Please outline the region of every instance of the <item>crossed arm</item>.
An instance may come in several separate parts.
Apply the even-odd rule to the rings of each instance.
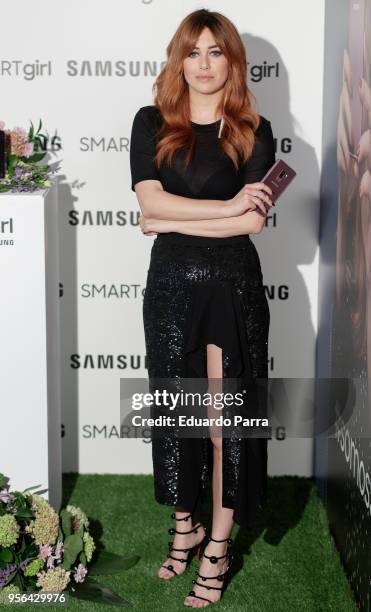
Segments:
[[[143,233],[149,235],[160,233],[174,232],[192,235],[210,237],[229,237],[237,235],[260,233],[264,227],[266,215],[257,208],[240,214],[233,200],[212,200],[188,198],[172,194],[164,190],[160,181],[156,180],[142,180],[135,185],[135,190],[142,213],[140,223]]]

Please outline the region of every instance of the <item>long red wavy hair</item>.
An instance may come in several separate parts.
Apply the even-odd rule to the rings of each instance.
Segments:
[[[228,60],[228,77],[224,87],[224,97],[216,111],[225,118],[220,141],[222,148],[232,160],[236,169],[242,163],[250,158],[255,140],[255,131],[259,124],[259,114],[252,108],[251,101],[254,97],[247,84],[247,64],[245,48],[234,24],[222,14],[204,8],[193,12],[183,19],[167,47],[167,61],[154,83],[154,104],[159,110],[164,121],[159,131],[155,161],[158,168],[164,159],[170,166],[175,150],[182,148],[187,150],[185,161],[187,166],[192,158],[196,141],[196,137],[190,121],[189,88],[183,74],[183,60],[192,52],[200,34],[205,27],[209,28],[221,50]]]

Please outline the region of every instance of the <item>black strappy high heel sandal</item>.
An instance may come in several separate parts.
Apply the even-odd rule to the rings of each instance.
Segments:
[[[197,579],[193,579],[192,583],[202,587],[208,590],[217,590],[221,591],[221,596],[219,600],[213,601],[205,597],[200,596],[196,594],[194,590],[192,590],[187,594],[190,596],[201,599],[208,602],[212,604],[218,603],[220,600],[226,587],[227,582],[225,579],[231,567],[233,559],[233,555],[228,548],[226,554],[218,557],[214,555],[209,556],[204,553],[203,557],[207,558],[211,563],[216,564],[218,559],[227,558],[228,560],[228,566],[225,572],[211,577],[202,576],[197,570],[196,573],[201,579],[204,583],[208,580],[217,580],[221,582],[224,581],[223,586],[221,587],[215,587],[207,585],[197,581]],[[209,536],[208,541],[213,541],[218,543],[227,541],[229,545],[233,543],[232,538],[227,538],[223,540],[217,540]],[[187,607],[193,607],[186,604],[184,605]]]
[[[197,556],[200,560],[200,553],[201,545],[206,536],[206,532],[203,540],[198,544],[192,547],[184,549],[174,548],[171,541],[168,543],[169,549],[168,557],[177,561],[188,564],[191,555],[190,554],[185,558],[178,558],[171,555],[171,551],[182,552],[187,552],[191,551],[197,547]],[[202,527],[201,522],[188,531],[178,531],[174,528],[169,528],[168,532],[171,536],[175,533],[182,534],[188,534],[193,532],[197,533],[197,530]],[[181,518],[176,518],[175,512],[171,513],[171,517],[177,521],[187,521],[193,515],[189,514],[185,517]],[[161,566],[173,572],[177,576],[179,575],[174,569],[172,564],[170,564]]]

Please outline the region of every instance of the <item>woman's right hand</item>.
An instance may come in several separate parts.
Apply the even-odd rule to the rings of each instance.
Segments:
[[[256,183],[245,184],[243,187],[233,198],[226,201],[228,213],[232,216],[238,216],[248,211],[252,211],[258,209],[266,216],[267,212],[267,206],[269,210],[274,205],[269,196],[272,195],[272,191],[269,186],[261,182],[254,182]]]

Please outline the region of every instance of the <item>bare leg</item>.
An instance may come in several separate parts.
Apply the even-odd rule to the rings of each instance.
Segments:
[[[211,438],[213,445],[213,475],[212,479],[213,497],[213,519],[211,536],[218,540],[229,538],[233,525],[233,510],[222,506],[222,445],[221,428],[211,428]],[[216,345],[207,344],[207,374],[210,381],[209,387],[210,393],[221,393],[223,373],[222,366],[222,349]],[[220,559],[214,564],[204,557],[198,571],[201,575],[209,577],[217,575],[226,571],[228,564],[226,558]],[[218,557],[226,554],[227,548],[227,542],[218,543],[211,541],[204,550],[207,556],[214,555]],[[195,584],[192,589],[199,596],[215,601],[220,599],[220,592],[212,589],[208,590]],[[208,606],[208,602],[189,595],[184,602],[186,606],[198,608]],[[213,587],[221,587],[223,583],[216,580],[206,580],[205,585]],[[222,414],[222,410],[210,409],[208,417],[217,417]],[[198,576],[198,582],[203,582]]]

